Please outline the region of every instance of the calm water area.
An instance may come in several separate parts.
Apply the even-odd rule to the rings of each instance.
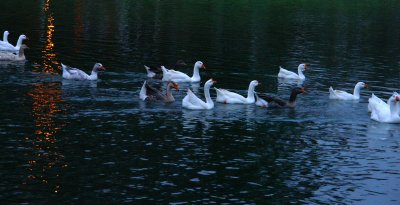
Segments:
[[[329,1],[311,0],[219,1],[191,0],[2,0],[0,12],[0,32],[10,31],[9,41],[14,44],[21,33],[30,39],[23,42],[31,48],[26,53],[28,61],[21,63],[0,62],[0,204],[390,204],[400,204],[400,124],[386,124],[371,120],[367,109],[368,99],[372,93],[385,100],[395,91],[400,91],[400,1],[390,0]],[[261,83],[255,91],[287,99],[296,82],[277,79],[279,65],[295,72],[299,63],[310,63],[303,86],[307,92],[298,97],[297,106],[293,109],[260,108],[253,105],[231,105],[216,103],[213,110],[195,111],[182,108],[182,100],[188,88],[203,98],[203,85],[210,77],[217,81],[214,87],[223,88],[246,95],[249,82],[256,79]],[[201,83],[179,83],[180,90],[172,93],[177,101],[169,104],[144,102],[139,99],[140,88],[147,77],[143,65],[163,65],[172,68],[179,58],[189,64],[180,70],[191,75],[195,61],[202,60],[207,68],[200,71]],[[61,63],[81,68],[88,73],[96,62],[102,63],[107,70],[99,75],[100,80],[92,82],[69,81],[61,78]],[[362,90],[360,100],[347,102],[329,99],[328,87],[351,92],[358,81],[366,82],[370,88]],[[216,94],[212,88],[211,97],[215,100]]]

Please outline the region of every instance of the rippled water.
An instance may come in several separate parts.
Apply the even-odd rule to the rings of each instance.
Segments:
[[[7,29],[11,34],[8,40],[15,42],[19,34],[24,33],[29,37],[26,63],[0,63],[0,144],[2,148],[0,152],[0,200],[6,204],[136,204],[140,203],[201,204],[215,203],[242,204],[399,204],[400,170],[400,126],[396,124],[383,124],[370,120],[367,110],[368,97],[373,93],[385,99],[400,88],[400,28],[399,2],[393,1],[322,2],[309,0],[297,2],[287,1],[248,2],[166,1],[6,1],[0,14],[0,32]],[[307,93],[298,97],[297,107],[293,109],[264,109],[251,105],[231,105],[217,104],[212,111],[195,111],[182,109],[181,101],[189,87],[202,96],[204,81],[212,77],[219,82],[215,86],[245,94],[250,81],[257,78],[262,84],[255,90],[286,98],[297,83],[276,79],[279,65],[294,71],[301,62],[311,63],[304,83]],[[201,72],[202,80],[200,84],[180,84],[180,92],[174,92],[176,102],[166,105],[162,103],[144,103],[138,99],[139,91],[146,76],[143,65],[171,65],[180,58],[189,64],[183,71],[190,73],[195,60],[202,60],[208,69]],[[107,69],[97,82],[79,82],[62,80],[59,67],[61,62],[89,71],[95,62],[101,62]],[[367,82],[370,88],[362,91],[359,103],[328,100],[328,87],[351,91],[357,81]]]

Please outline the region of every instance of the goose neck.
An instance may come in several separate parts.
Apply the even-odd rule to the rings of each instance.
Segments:
[[[298,93],[294,92],[292,92],[289,99],[289,103],[291,104],[295,104],[295,102],[297,98]]]
[[[98,77],[98,72],[94,70],[91,72],[91,75],[89,77],[90,80],[96,80]]]
[[[253,102],[255,101],[254,93],[255,87],[255,85],[251,84],[250,83],[248,90],[247,100]]]
[[[4,31],[3,38],[3,42],[9,43],[8,42],[8,34],[5,32]]]
[[[210,85],[206,85],[204,88],[204,94],[206,99],[206,103],[211,106],[213,105],[213,102],[210,95]]]
[[[173,101],[174,99],[173,94],[172,96],[171,87],[169,83],[166,90],[166,98],[169,99]]]
[[[18,38],[18,39],[17,43],[15,47],[18,49],[21,47],[22,43],[23,40],[21,36]]]
[[[394,99],[390,99],[389,102],[390,114],[392,118],[394,117],[398,117],[399,115],[400,103],[395,101]]]
[[[21,59],[25,59],[24,51],[22,51],[20,50],[18,54],[18,58]]]
[[[298,70],[298,74],[300,79],[305,79],[305,75],[304,75],[301,67],[299,67]]]
[[[200,81],[200,79],[199,68],[195,65],[193,69],[193,75],[191,79],[193,80],[191,81]]]
[[[353,92],[354,97],[358,99],[360,98],[360,94],[361,86],[356,85]]]

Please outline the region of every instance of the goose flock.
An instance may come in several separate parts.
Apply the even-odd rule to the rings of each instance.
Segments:
[[[144,101],[161,101],[165,103],[170,103],[175,101],[171,89],[179,90],[179,83],[197,83],[201,81],[200,71],[206,68],[202,61],[198,61],[194,64],[192,76],[177,70],[172,69],[168,69],[164,66],[144,66],[147,73],[147,77],[158,80],[167,84],[165,93],[161,88],[157,88],[145,81],[140,89],[139,98]],[[257,106],[267,108],[294,108],[296,104],[297,95],[305,92],[304,87],[300,86],[293,88],[287,101],[280,98],[255,92],[256,86],[261,84],[256,80],[252,80],[249,84],[246,97],[226,89],[213,87],[216,92],[216,102],[226,104],[254,104]],[[368,110],[371,114],[371,119],[383,123],[400,123],[400,95],[395,91],[386,102],[373,94],[368,100]],[[211,87],[217,82],[212,79],[208,79],[204,85],[204,100],[197,96],[192,90],[188,89],[186,95],[182,100],[182,107],[186,109],[197,110],[206,110],[213,109],[215,105],[210,93]],[[0,40],[0,61],[22,61],[26,60],[24,52],[29,47],[22,43],[28,38],[24,35],[20,35],[15,46],[8,42],[9,31],[4,31],[3,36],[3,40]],[[90,75],[80,69],[61,64],[62,72],[62,78],[69,80],[91,81],[98,80],[98,73],[106,68],[100,63],[95,63],[93,67]],[[363,82],[359,82],[355,85],[353,93],[349,93],[341,90],[334,90],[331,86],[329,89],[329,99],[334,100],[359,100],[361,89],[369,87]],[[309,64],[301,63],[298,67],[297,73],[288,70],[280,67],[277,77],[281,79],[296,80],[302,83],[306,80],[304,73],[308,68]],[[186,63],[180,60],[175,65],[177,68],[186,66]]]
[[[16,44],[16,46],[14,46],[8,41],[8,37],[10,33],[8,31],[4,31],[3,36],[3,40],[0,40],[0,61],[22,61],[26,60],[26,58],[24,52],[27,49],[29,49],[27,45],[23,44],[22,44],[24,40],[28,39],[24,34],[20,35]]]

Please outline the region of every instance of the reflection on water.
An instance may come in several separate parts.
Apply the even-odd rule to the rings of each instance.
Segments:
[[[46,0],[44,3],[43,8],[45,21],[46,25],[45,42],[44,46],[41,52],[42,53],[41,58],[42,62],[40,63],[40,67],[37,67],[35,71],[40,72],[44,72],[53,74],[57,74],[58,72],[57,68],[60,64],[57,59],[56,56],[54,49],[55,45],[53,41],[53,37],[55,29],[54,24],[54,18],[50,8],[51,2],[52,4],[51,0]]]
[[[278,78],[278,90],[282,87],[288,87],[290,88],[299,87],[303,86],[304,80],[290,79],[282,78]]]
[[[28,94],[32,99],[32,113],[35,124],[36,130],[33,136],[25,138],[29,142],[30,142],[34,149],[34,154],[31,160],[28,161],[29,166],[28,171],[28,180],[24,183],[29,184],[37,182],[48,185],[52,192],[58,193],[62,187],[59,178],[62,170],[68,166],[64,163],[64,156],[61,150],[57,145],[57,135],[65,125],[64,123],[57,121],[56,116],[62,113],[60,106],[62,102],[60,84],[59,82],[51,82],[49,83],[36,83],[32,84],[32,88]],[[36,72],[55,74],[58,73],[57,67],[58,63],[54,51],[53,35],[54,29],[54,19],[50,9],[51,0],[45,0],[43,7],[44,15],[46,19],[46,40],[42,52],[42,59],[41,66],[36,68]],[[39,74],[36,78],[41,78]]]
[[[68,166],[63,162],[64,156],[61,149],[57,145],[57,141],[56,137],[61,130],[66,125],[58,120],[54,117],[62,112],[59,105],[62,101],[61,96],[60,83],[38,83],[33,85],[33,89],[29,92],[29,96],[33,99],[32,110],[32,114],[35,121],[36,131],[32,137],[27,137],[26,140],[31,143],[34,149],[34,155],[31,160],[28,161],[29,165],[28,173],[28,181],[25,183],[33,183],[34,180],[50,186],[50,189],[55,192],[59,192],[60,188],[60,183],[58,179],[62,170]]]

